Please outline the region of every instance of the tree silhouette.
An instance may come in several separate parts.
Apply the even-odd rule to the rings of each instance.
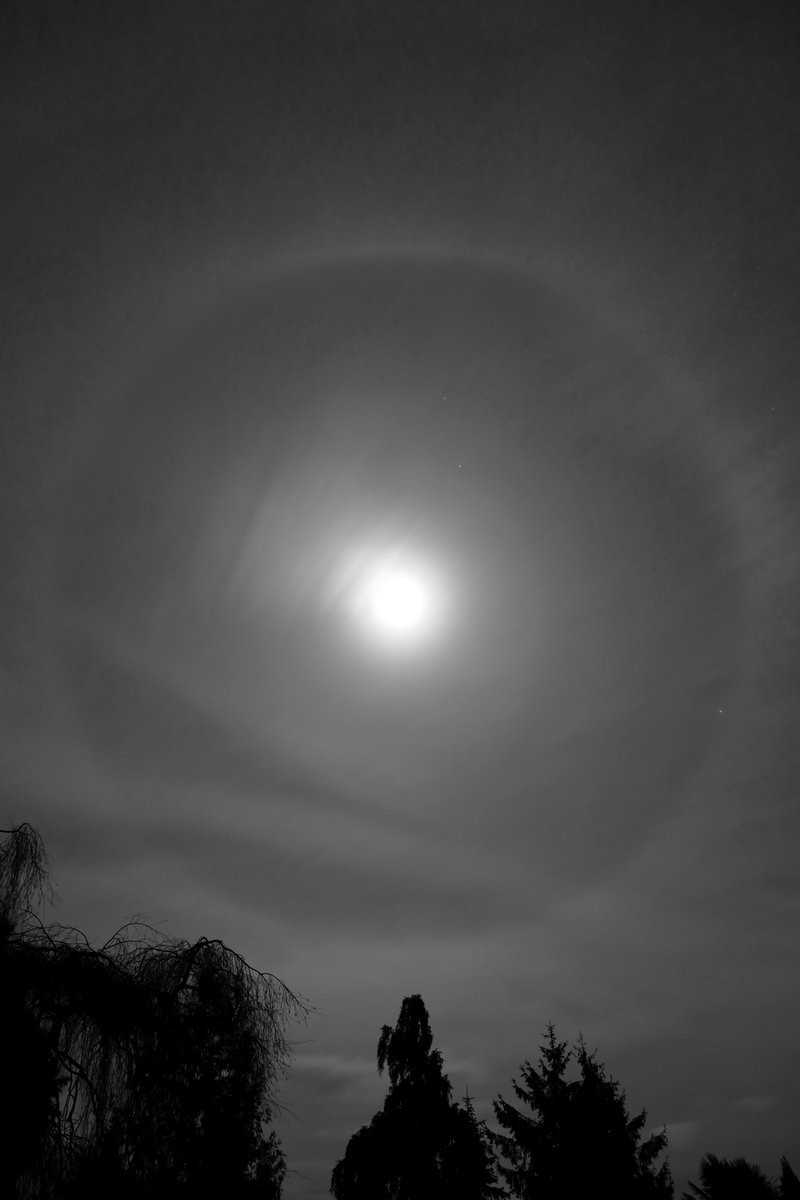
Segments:
[[[498,1123],[509,1133],[492,1135],[492,1141],[509,1165],[498,1168],[514,1196],[542,1200],[565,1200],[602,1191],[621,1200],[672,1197],[673,1186],[667,1163],[656,1169],[655,1162],[666,1146],[666,1133],[654,1134],[641,1143],[647,1112],[631,1118],[627,1112],[624,1092],[589,1051],[581,1037],[573,1050],[556,1039],[554,1026],[548,1025],[537,1069],[526,1060],[521,1067],[522,1082],[511,1081],[517,1096],[534,1114],[524,1113],[499,1097],[494,1106]],[[567,1067],[574,1058],[579,1071],[579,1079],[567,1079]]]
[[[4,834],[8,835],[0,845],[0,937],[5,939],[30,913],[34,905],[52,897],[52,892],[49,886],[47,858],[42,840],[37,831],[26,822],[10,830],[0,830]]]
[[[443,1195],[476,1200],[504,1195],[503,1189],[497,1186],[495,1158],[489,1133],[484,1122],[478,1120],[471,1097],[467,1094],[454,1114],[458,1127],[456,1139],[457,1152],[445,1159],[443,1165]]]
[[[700,1185],[689,1182],[689,1192],[683,1193],[684,1200],[749,1200],[773,1200],[780,1194],[758,1165],[740,1157],[730,1160],[708,1153],[702,1159],[699,1166]]]
[[[781,1158],[781,1175],[778,1184],[771,1182],[758,1165],[747,1160],[741,1156],[731,1160],[707,1152],[699,1164],[700,1184],[689,1183],[689,1191],[683,1194],[683,1200],[768,1200],[778,1198],[782,1200],[800,1200],[800,1182],[785,1156]]]
[[[306,1014],[305,1006],[276,977],[252,968],[241,956],[218,940],[187,941],[167,938],[142,923],[128,924],[97,949],[78,930],[43,924],[29,906],[30,897],[42,894],[47,872],[40,838],[28,825],[11,830],[0,851],[0,962],[5,1073],[0,1128],[7,1136],[0,1162],[2,1194],[58,1199],[102,1192],[122,1197],[278,1196],[285,1168],[277,1139],[264,1133],[274,1107],[276,1082],[288,1066],[289,1051],[283,1030],[288,1019]]]
[[[800,1200],[800,1181],[790,1165],[787,1158],[785,1156],[781,1158],[781,1173],[779,1189],[779,1193],[783,1200]]]
[[[429,1196],[444,1200],[481,1200],[501,1194],[495,1183],[491,1152],[485,1128],[477,1119],[469,1100],[463,1107],[452,1101],[452,1086],[443,1071],[442,1054],[434,1048],[428,1013],[419,994],[404,998],[396,1027],[382,1026],[377,1053],[379,1074],[388,1069],[389,1089],[382,1111],[350,1138],[344,1156],[333,1170],[331,1190],[337,1200],[417,1200]]]
[[[14,1195],[18,1179],[41,1158],[50,1131],[57,1119],[59,1063],[51,1040],[27,1005],[24,973],[14,969],[15,932],[34,902],[43,900],[47,891],[47,862],[41,838],[30,825],[25,824],[14,830],[0,845],[0,1027],[2,1042],[2,1086],[0,1092],[0,1195]]]

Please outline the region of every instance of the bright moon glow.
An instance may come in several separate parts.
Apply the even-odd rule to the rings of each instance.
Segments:
[[[379,576],[367,590],[365,597],[365,608],[374,621],[389,632],[404,633],[418,628],[425,618],[426,600],[425,591],[419,580],[408,574],[390,570]]]
[[[361,564],[351,590],[352,612],[358,626],[364,634],[388,649],[410,649],[425,644],[439,625],[443,610],[441,590],[430,572],[415,564],[398,558],[389,558]]]

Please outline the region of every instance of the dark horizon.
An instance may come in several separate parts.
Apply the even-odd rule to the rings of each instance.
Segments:
[[[404,997],[422,995],[456,1096],[467,1086],[483,1119],[551,1020],[570,1041],[581,1032],[655,1130],[666,1124],[677,1196],[705,1153],[752,1159],[773,1176],[783,1154],[798,1168],[798,758],[798,146],[798,17],[786,7],[561,3],[228,3],[77,7],[11,0],[0,18],[0,132],[4,153],[0,474],[0,602],[4,634],[1,828],[30,821],[47,845],[60,904],[49,914],[100,942],[135,913],[176,938],[220,938],[314,1006],[284,1089],[285,1200],[322,1200],[348,1139],[383,1103],[373,1043]]]
[[[25,823],[0,832],[0,1023],[10,1036],[5,1062],[6,1093],[0,1123],[7,1135],[0,1153],[0,1188],[4,1194],[67,1200],[110,1193],[130,1197],[228,1196],[235,1200],[279,1200],[288,1173],[298,1185],[300,1173],[288,1165],[276,1124],[288,1113],[277,1097],[293,1062],[289,1028],[319,1014],[279,978],[254,966],[218,938],[191,941],[166,935],[137,916],[100,944],[93,944],[80,929],[42,920],[54,898],[46,849],[37,830]],[[423,998],[416,994],[404,997],[396,1025],[383,1024],[377,1046],[377,1072],[389,1085],[381,1108],[350,1137],[332,1172],[330,1189],[336,1200],[384,1195],[439,1196],[443,1200],[498,1200],[507,1196],[578,1195],[602,1182],[606,1190],[650,1200],[672,1200],[674,1193],[667,1128],[652,1129],[646,1108],[631,1113],[625,1089],[581,1033],[571,1044],[548,1021],[538,1044],[538,1058],[521,1060],[509,1099],[499,1093],[492,1102],[493,1120],[479,1118],[467,1084],[457,1100]],[[729,1158],[706,1151],[682,1200],[746,1197],[756,1200],[797,1200],[800,1182],[787,1157],[781,1154],[779,1176],[741,1155]]]

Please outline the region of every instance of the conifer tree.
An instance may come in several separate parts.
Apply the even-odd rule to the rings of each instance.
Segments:
[[[800,1200],[800,1181],[789,1163],[787,1158],[784,1155],[781,1159],[780,1194],[782,1200]]]
[[[683,1194],[684,1200],[773,1200],[779,1194],[760,1167],[741,1156],[731,1160],[708,1153],[701,1159],[699,1167],[700,1184],[689,1183],[689,1191]]]
[[[557,1039],[553,1025],[549,1023],[536,1068],[527,1060],[521,1065],[521,1082],[513,1081],[514,1091],[531,1113],[523,1112],[499,1097],[494,1106],[497,1120],[506,1133],[492,1135],[492,1141],[508,1165],[498,1167],[513,1196],[528,1200],[570,1200],[574,1197],[602,1192],[621,1200],[668,1200],[672,1195],[672,1180],[666,1163],[656,1170],[655,1162],[666,1146],[666,1133],[654,1134],[642,1142],[646,1113],[631,1118],[627,1112],[624,1093],[580,1038],[573,1050]],[[580,1077],[568,1079],[567,1068],[574,1058]]]

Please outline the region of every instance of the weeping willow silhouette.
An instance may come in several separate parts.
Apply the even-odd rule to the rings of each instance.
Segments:
[[[143,1197],[220,1195],[278,1197],[286,1169],[278,1140],[265,1129],[275,1112],[277,1084],[287,1071],[291,1052],[284,1031],[288,1021],[305,1017],[309,1009],[279,978],[251,967],[242,956],[218,940],[189,941],[166,937],[143,922],[126,923],[104,945],[94,947],[78,929],[43,924],[34,908],[47,894],[47,864],[40,836],[28,824],[9,830],[0,850],[0,1027],[5,1045],[0,1134],[6,1143],[0,1155],[0,1194],[40,1200],[65,1200],[112,1189],[115,1195]]]

